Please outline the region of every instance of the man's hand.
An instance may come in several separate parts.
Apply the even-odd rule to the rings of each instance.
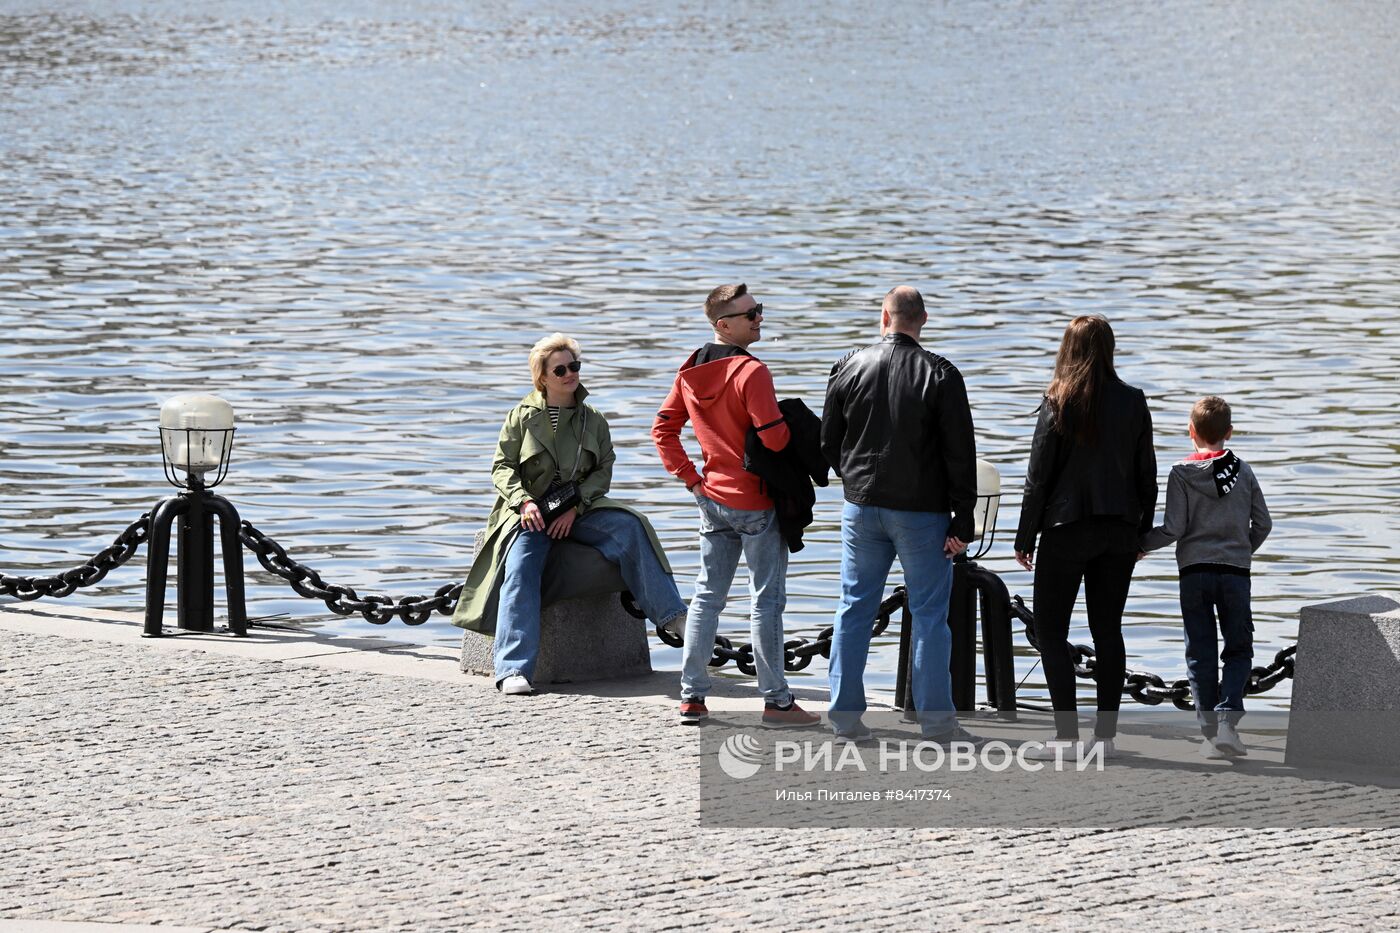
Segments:
[[[1033,571],[1034,567],[1031,554],[1017,550],[1015,553],[1015,558],[1018,564],[1026,570]]]
[[[576,509],[570,508],[558,517],[554,521],[549,527],[548,533],[551,538],[558,540],[568,537],[577,514]]]
[[[528,531],[539,531],[544,529],[544,523],[542,515],[537,505],[531,500],[527,500],[522,506],[520,510],[522,527]]]
[[[945,540],[944,552],[946,557],[951,559],[966,550],[967,544],[957,537],[949,535]]]

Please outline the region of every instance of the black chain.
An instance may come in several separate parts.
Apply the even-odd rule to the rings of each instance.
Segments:
[[[1158,675],[1150,672],[1128,670],[1123,691],[1144,705],[1158,705],[1169,700],[1180,710],[1194,710],[1189,681],[1183,678],[1168,684]],[[1245,689],[1246,696],[1269,691],[1284,679],[1293,677],[1296,646],[1290,646],[1277,652],[1272,663],[1265,667],[1254,667]],[[833,627],[827,626],[815,639],[797,638],[785,642],[784,669],[791,672],[804,670],[817,654],[829,660]],[[750,643],[736,645],[726,636],[716,636],[710,667],[720,667],[732,661],[744,675],[755,676],[753,647]],[[907,593],[901,585],[881,605],[872,630],[872,639],[887,630],[893,613],[905,605]],[[1026,639],[1036,651],[1040,651],[1033,627],[1033,614],[1019,595],[1012,599],[1011,613],[1024,623]],[[1094,680],[1095,652],[1086,645],[1074,645],[1076,675],[1083,679]],[[682,647],[682,640],[657,626],[656,633],[659,639],[673,647]],[[639,618],[643,617],[639,612],[632,612]]]
[[[793,672],[804,670],[818,654],[829,660],[834,626],[828,626],[814,639],[799,637],[784,643],[784,669]],[[736,647],[731,640],[723,636],[716,636],[713,654],[709,662],[709,667],[720,667],[732,661],[747,677],[756,675],[752,645],[747,642]],[[872,630],[872,638],[879,636],[888,628],[893,613],[905,605],[906,597],[904,586],[899,586],[880,606]],[[656,631],[658,638],[671,647],[682,647],[683,640],[658,627]]]
[[[1149,672],[1127,670],[1124,691],[1137,701],[1146,705],[1157,705],[1170,700],[1176,708],[1186,711],[1195,710],[1189,680],[1182,678],[1167,684],[1159,675]],[[1278,651],[1269,665],[1253,667],[1244,691],[1247,696],[1266,692],[1285,679],[1294,677],[1296,646],[1290,646]],[[1095,653],[1090,646],[1072,645],[1075,655],[1075,672],[1077,677],[1090,680],[1094,679]],[[1033,627],[1034,615],[1019,595],[1012,598],[1011,612],[1024,624],[1027,640],[1036,651],[1040,651]]]
[[[322,600],[331,612],[345,616],[358,613],[368,622],[379,625],[385,624],[396,616],[409,626],[424,624],[436,612],[449,616],[453,614],[463,588],[463,583],[448,583],[438,588],[432,596],[408,596],[396,600],[387,596],[371,594],[362,597],[351,587],[326,582],[316,571],[292,558],[280,544],[257,529],[247,521],[242,521],[239,530],[240,540],[254,554],[265,569],[286,581],[294,591],[303,597]],[[646,616],[637,605],[631,593],[624,591],[619,595],[622,608],[636,618],[642,619]]]
[[[0,573],[0,595],[14,597],[26,601],[47,597],[62,598],[72,594],[79,588],[90,586],[100,581],[112,570],[124,565],[148,539],[150,530],[150,513],[143,513],[140,517],[119,534],[111,545],[105,548],[81,565],[52,576],[42,577],[11,576]]]
[[[247,521],[242,521],[239,530],[240,539],[266,570],[288,582],[293,590],[303,597],[322,600],[330,611],[345,617],[359,612],[369,623],[381,625],[398,616],[406,625],[420,625],[427,621],[435,610],[447,616],[452,614],[463,587],[461,583],[443,585],[431,596],[408,596],[396,601],[390,597],[376,594],[361,596],[351,587],[326,582],[316,571],[292,558],[281,545],[258,530]]]
[[[395,600],[387,596],[373,594],[362,597],[351,587],[326,582],[316,571],[290,557],[281,545],[244,520],[239,529],[240,539],[266,570],[286,581],[301,596],[322,600],[331,612],[346,616],[358,613],[371,623],[381,625],[399,616],[407,626],[426,623],[434,611],[451,616],[464,584],[451,582],[438,588],[432,596],[410,596]],[[9,576],[0,572],[0,595],[27,601],[43,598],[62,598],[102,580],[110,571],[124,565],[150,536],[150,513],[144,513],[116,537],[113,543],[77,567],[46,577]],[[1183,678],[1169,684],[1152,672],[1128,670],[1123,691],[1142,704],[1157,705],[1169,700],[1180,710],[1194,710],[1189,681]],[[1296,645],[1279,650],[1270,665],[1253,667],[1244,691],[1247,696],[1264,693],[1295,674]],[[834,627],[828,626],[814,639],[799,637],[784,643],[784,669],[793,673],[806,669],[818,654],[829,660]],[[717,636],[709,666],[718,668],[732,661],[744,675],[756,675],[752,644],[735,645],[728,637]],[[872,629],[872,639],[888,629],[893,613],[906,605],[906,593],[901,585],[881,604]],[[1023,622],[1027,642],[1039,653],[1032,613],[1019,595],[1012,598],[1011,613]],[[1076,677],[1093,680],[1096,654],[1090,646],[1074,645]],[[621,593],[622,608],[638,619],[646,617],[630,593]],[[681,647],[682,639],[657,627],[658,638],[672,647]]]

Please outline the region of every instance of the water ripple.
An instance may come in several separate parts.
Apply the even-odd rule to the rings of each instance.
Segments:
[[[13,1],[1,9],[0,259],[0,568],[29,574],[61,568],[89,555],[165,491],[154,432],[159,403],[180,391],[215,390],[235,405],[240,427],[226,493],[252,521],[327,575],[365,592],[422,593],[465,574],[473,535],[494,498],[486,474],[502,416],[529,386],[524,355],[537,335],[565,329],[583,341],[588,382],[620,448],[614,491],[652,514],[686,592],[696,574],[695,520],[683,490],[661,471],[647,432],[677,364],[706,335],[698,303],[712,283],[745,279],[769,309],[764,356],[780,390],[819,408],[830,361],[874,336],[879,298],[895,282],[916,283],[932,300],[927,345],[957,362],[968,380],[982,454],[1004,471],[1003,531],[1013,525],[1036,404],[1067,316],[1097,310],[1114,320],[1122,374],[1149,393],[1162,469],[1185,451],[1185,415],[1198,394],[1223,393],[1236,407],[1238,450],[1255,465],[1277,520],[1254,584],[1259,645],[1291,643],[1300,605],[1396,586],[1400,433],[1394,414],[1400,351],[1397,17],[1389,6],[1345,10],[1282,2],[1251,14],[1194,3],[1131,5],[1085,20],[997,2],[934,10],[897,3],[855,18],[841,5],[625,10],[614,3],[510,5],[453,14],[434,4],[299,4],[292,13],[266,3],[66,5],[61,14]],[[826,491],[791,573],[789,631],[812,636],[831,621],[839,540],[839,495]],[[1132,662],[1177,677],[1183,669],[1172,562],[1157,556],[1140,566],[1127,635]],[[259,570],[250,575],[251,606],[349,632],[365,630],[294,596]],[[73,601],[134,608],[141,599],[141,572],[132,566]],[[1028,596],[1004,532],[986,563]],[[876,644],[872,688],[889,691],[895,651],[889,637]],[[934,50],[896,66],[869,67],[872,49]],[[457,631],[437,619],[418,634],[451,643]],[[745,599],[726,614],[726,632],[743,635]],[[1030,690],[1043,688],[1030,656],[1016,660]]]

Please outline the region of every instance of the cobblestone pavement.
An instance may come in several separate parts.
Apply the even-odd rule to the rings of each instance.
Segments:
[[[1375,929],[1400,927],[1400,832],[1371,830],[712,829],[699,825],[695,735],[654,704],[574,693],[507,699],[468,678],[456,683],[4,631],[0,666],[0,918],[142,923],[247,930],[407,930],[584,928],[953,928],[1025,923],[1062,930],[1149,923],[1168,927],[1288,930]]]

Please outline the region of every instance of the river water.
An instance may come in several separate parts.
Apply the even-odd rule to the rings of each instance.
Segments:
[[[1186,451],[1185,416],[1198,394],[1221,393],[1236,406],[1236,450],[1255,466],[1277,521],[1254,575],[1257,659],[1293,642],[1300,605],[1400,587],[1397,378],[1400,374],[1400,7],[1386,3],[861,4],[373,3],[0,2],[0,567],[10,574],[50,572],[82,560],[165,493],[155,429],[159,403],[178,392],[213,391],[234,404],[240,426],[225,493],[249,519],[331,580],[400,597],[462,578],[492,495],[487,470],[501,418],[529,387],[525,356],[536,337],[561,329],[582,341],[591,398],[608,415],[619,452],[614,492],[652,515],[688,595],[696,567],[695,516],[684,490],[661,470],[647,431],[678,363],[707,336],[699,305],[713,284],[743,280],[766,306],[767,336],[754,350],[771,366],[780,392],[819,406],[830,362],[876,335],[879,298],[894,283],[915,284],[931,300],[926,345],[956,362],[968,382],[982,455],[1000,467],[1006,487],[999,538],[984,563],[1030,598],[1009,547],[1035,409],[1064,323],[1076,313],[1104,312],[1118,332],[1120,374],[1149,392],[1162,470]],[[1126,619],[1130,664],[1174,678],[1184,673],[1173,561],[1163,554],[1141,563]],[[788,632],[812,636],[830,622],[836,588],[839,490],[823,490],[807,548],[792,560]],[[441,617],[413,632],[333,616],[258,571],[250,575],[250,609],[339,632],[455,643],[458,632]],[[138,560],[68,604],[139,609],[144,575]],[[892,632],[873,653],[871,689],[888,697],[895,663]],[[1027,695],[1044,694],[1039,670],[1025,648],[1016,664]],[[734,600],[722,630],[743,637],[747,600]],[[657,666],[678,667],[677,652],[656,646]]]

